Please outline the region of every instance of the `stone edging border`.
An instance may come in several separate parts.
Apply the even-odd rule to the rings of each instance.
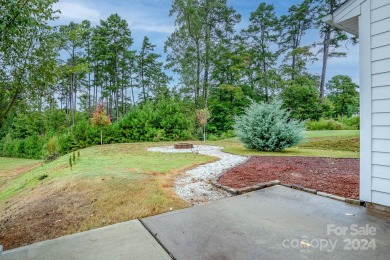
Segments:
[[[298,185],[282,183],[278,180],[272,180],[274,181],[260,183],[255,185],[243,188],[237,189],[222,185],[218,182],[222,175],[221,175],[211,180],[211,184],[216,187],[226,191],[234,195],[238,195],[261,189],[267,188],[276,185],[281,185],[290,188],[298,190],[321,196],[351,204],[360,206],[364,206],[365,202],[363,201],[347,198],[315,190],[316,189],[311,189]]]

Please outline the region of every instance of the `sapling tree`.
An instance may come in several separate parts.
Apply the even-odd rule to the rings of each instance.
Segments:
[[[109,115],[107,115],[107,113],[104,108],[104,105],[102,101],[100,101],[91,119],[91,122],[93,126],[97,126],[100,127],[100,132],[101,142],[101,146],[103,143],[103,139],[102,135],[103,127],[111,124],[111,119]]]
[[[70,155],[69,160],[69,164],[72,171],[72,166],[73,166],[72,162],[72,158]]]
[[[304,138],[304,123],[290,118],[290,113],[286,110],[282,108],[282,101],[278,100],[274,100],[269,103],[257,103],[253,102],[245,111],[243,115],[236,117],[235,128],[236,133],[239,139],[247,149],[256,149],[260,151],[281,151],[297,144]]]
[[[203,140],[205,143],[206,139],[206,129],[208,120],[210,117],[210,113],[208,109],[206,108],[202,109],[198,109],[196,112],[196,117],[199,124],[202,128],[203,136]]]

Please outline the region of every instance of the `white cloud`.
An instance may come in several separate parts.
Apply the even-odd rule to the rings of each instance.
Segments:
[[[166,24],[149,23],[145,22],[142,23],[138,22],[130,22],[130,27],[132,30],[136,30],[146,32],[162,33],[171,34],[174,30],[174,26],[173,26]]]
[[[58,9],[62,12],[59,15],[60,18],[65,20],[72,21],[76,21],[89,20],[92,22],[98,22],[101,18],[101,12],[98,10],[88,6],[86,6],[80,3],[70,2],[60,2],[54,5],[54,9]]]

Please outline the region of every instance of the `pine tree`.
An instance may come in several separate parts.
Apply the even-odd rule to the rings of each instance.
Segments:
[[[137,81],[141,89],[141,93],[139,99],[144,102],[148,100],[153,96],[157,96],[161,87],[165,87],[168,83],[169,79],[167,75],[163,71],[163,63],[157,60],[162,56],[154,52],[155,45],[151,44],[148,37],[145,36],[143,40],[142,46],[137,58],[138,69],[137,70]]]
[[[200,1],[184,0],[174,0],[172,6],[170,16],[175,15],[175,23],[177,27],[172,35],[168,38],[165,48],[168,53],[168,59],[169,65],[176,72],[180,74],[181,81],[184,85],[182,89],[188,92],[194,97],[195,103],[195,107],[206,109],[211,87],[210,83],[215,61],[214,56],[218,51],[218,47],[223,45],[223,42],[233,39],[234,31],[234,25],[240,21],[240,17],[233,8],[227,6],[227,0],[204,0]]]
[[[303,2],[297,5],[290,7],[288,11],[288,15],[283,15],[281,18],[281,25],[283,29],[282,37],[280,43],[280,51],[286,53],[284,60],[284,62],[292,62],[288,65],[281,66],[283,71],[294,82],[295,77],[303,73],[306,69],[306,64],[308,60],[312,58],[312,54],[310,50],[310,46],[302,46],[302,38],[311,27],[313,22],[313,15],[312,4],[313,0],[303,0]]]
[[[250,84],[256,85],[259,90],[264,88],[264,92],[262,93],[265,97],[266,102],[268,102],[270,94],[269,88],[273,85],[272,80],[275,73],[275,66],[279,55],[276,51],[280,33],[281,30],[279,21],[275,13],[273,5],[269,5],[265,3],[261,3],[258,7],[256,11],[252,12],[250,18],[250,23],[247,29],[242,32],[243,35],[247,40],[252,59],[249,74]]]
[[[101,98],[107,98],[107,111],[109,115],[116,120],[118,120],[120,116],[120,100],[124,100],[126,98],[121,94],[124,93],[123,89],[128,83],[127,78],[123,72],[129,69],[125,66],[130,63],[123,62],[130,51],[129,49],[133,43],[130,30],[127,21],[123,19],[117,14],[112,14],[105,21],[101,20],[100,25],[95,28],[92,40],[92,52],[94,56],[95,84],[101,87]]]
[[[70,114],[72,125],[76,124],[75,123],[75,116],[77,108],[77,92],[81,84],[81,79],[84,77],[85,73],[88,69],[88,63],[83,59],[84,51],[84,36],[83,38],[84,30],[82,26],[83,25],[72,22],[68,25],[60,26],[58,34],[61,40],[61,49],[65,51],[68,55],[68,59],[63,66],[63,71],[68,78],[69,86],[67,93],[68,94],[67,101],[67,112],[69,116]]]
[[[325,85],[327,68],[328,60],[335,57],[345,57],[347,53],[337,51],[340,47],[342,43],[348,40],[348,37],[346,33],[340,29],[323,22],[322,18],[326,15],[333,13],[344,1],[338,0],[316,0],[317,4],[315,13],[317,14],[316,19],[315,25],[319,30],[322,42],[318,43],[321,47],[317,54],[322,54],[322,67],[320,84],[319,89],[320,94],[319,95],[322,100],[325,94]]]

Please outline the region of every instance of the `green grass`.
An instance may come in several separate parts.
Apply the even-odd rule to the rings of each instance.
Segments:
[[[360,138],[358,137],[338,137],[334,136],[336,137],[329,137],[311,138],[306,141],[300,145],[301,148],[314,149],[318,149],[330,151],[339,151],[354,152],[358,153],[360,150]]]
[[[0,157],[0,174],[4,174],[6,172],[14,171],[20,168],[30,166],[35,166],[40,163],[39,162],[38,160],[26,159],[14,158],[10,158]]]
[[[76,159],[76,164],[71,168],[69,164],[69,158],[73,154],[68,154],[61,157],[57,160],[35,169],[9,182],[0,194],[0,201],[13,196],[17,193],[29,187],[33,187],[42,182],[38,178],[43,175],[47,174],[46,182],[61,178],[62,179],[88,178],[104,176],[117,177],[121,177],[131,179],[141,179],[146,175],[156,173],[161,173],[165,174],[172,170],[176,170],[212,160],[212,158],[203,155],[183,154],[168,154],[149,152],[145,149],[156,144],[152,143],[138,143],[136,144],[119,144],[89,147],[80,151],[81,155],[80,159]],[[6,163],[10,165],[15,163]],[[8,159],[12,161],[15,159]]]
[[[68,159],[73,154],[68,154],[50,163],[41,165],[41,161],[6,158],[0,158],[0,192],[0,227],[0,235],[11,241],[18,241],[19,245],[30,243],[133,219],[145,217],[165,212],[171,209],[180,209],[191,205],[177,197],[173,189],[173,180],[186,169],[215,160],[211,157],[189,153],[185,154],[181,153],[173,154],[148,152],[146,148],[154,146],[172,145],[173,141],[161,143],[143,143],[96,146],[80,150],[81,156],[71,170]],[[211,145],[223,146],[225,151],[230,153],[249,156],[253,155],[266,156],[303,156],[349,158],[359,158],[358,147],[359,131],[314,131],[308,133],[305,141],[299,145],[278,153],[262,152],[247,149],[235,138],[205,143]],[[27,235],[35,234],[32,237],[26,236],[26,226],[29,231]],[[205,144],[198,141],[192,143]],[[29,220],[26,225],[26,216]],[[7,220],[12,218],[12,223]]]
[[[305,133],[307,138],[324,137],[359,137],[360,135],[360,131],[358,130],[319,130],[317,131],[308,131]]]
[[[161,173],[165,174],[173,170],[209,161],[210,157],[199,155],[195,156],[191,154],[169,154],[153,153],[145,151],[148,147],[156,145],[155,143],[139,143],[135,144],[122,144],[99,146],[92,147],[81,150],[81,158],[77,160],[72,170],[69,165],[69,157],[73,154],[68,154],[53,162],[37,168],[21,176],[8,181],[7,185],[0,190],[0,201],[11,197],[27,188],[30,188],[42,183],[46,183],[54,179],[61,178],[65,180],[77,178],[90,178],[103,176],[120,177],[137,180],[148,174],[155,173]],[[305,133],[307,137],[305,141],[295,147],[289,148],[282,152],[263,152],[247,149],[235,138],[228,139],[220,141],[210,141],[206,144],[223,146],[225,151],[229,153],[248,156],[254,155],[273,156],[297,156],[320,157],[347,158],[359,158],[359,131],[349,130],[336,130],[332,131],[313,131]],[[28,165],[36,165],[38,161],[21,159],[0,158],[0,162],[2,171],[7,171]],[[48,175],[44,180],[39,180],[39,176]],[[0,173],[0,178],[5,178]],[[197,142],[196,143],[203,144],[203,142]],[[167,141],[166,145],[171,144]]]
[[[284,151],[280,152],[262,152],[255,150],[245,148],[239,141],[237,138],[233,138],[214,142],[210,141],[206,144],[223,146],[225,152],[241,155],[248,156],[295,156],[318,157],[341,158],[359,158],[359,131],[351,130],[332,130],[328,131],[310,131],[306,132],[306,139],[300,144],[294,147],[288,148]]]
[[[0,192],[2,191],[2,187],[3,187],[11,180],[18,177],[18,176],[27,172],[33,169],[34,168],[39,166],[40,162],[40,161],[36,160],[26,159],[12,158],[8,158],[0,157]]]
[[[191,205],[177,196],[172,188],[174,179],[186,169],[215,160],[215,158],[191,153],[179,153],[175,154],[148,152],[147,148],[152,146],[173,144],[171,143],[159,143],[115,144],[111,145],[95,146],[80,150],[81,157],[76,159],[76,163],[71,170],[69,163],[69,158],[73,154],[68,154],[52,162],[36,168],[12,179],[7,182],[0,191],[0,237],[7,241],[14,241],[12,246],[20,246],[26,243],[32,243],[107,225],[158,214],[174,209],[181,209]],[[2,162],[9,168],[16,164],[14,159],[2,158]],[[12,217],[12,222],[7,221]]]

